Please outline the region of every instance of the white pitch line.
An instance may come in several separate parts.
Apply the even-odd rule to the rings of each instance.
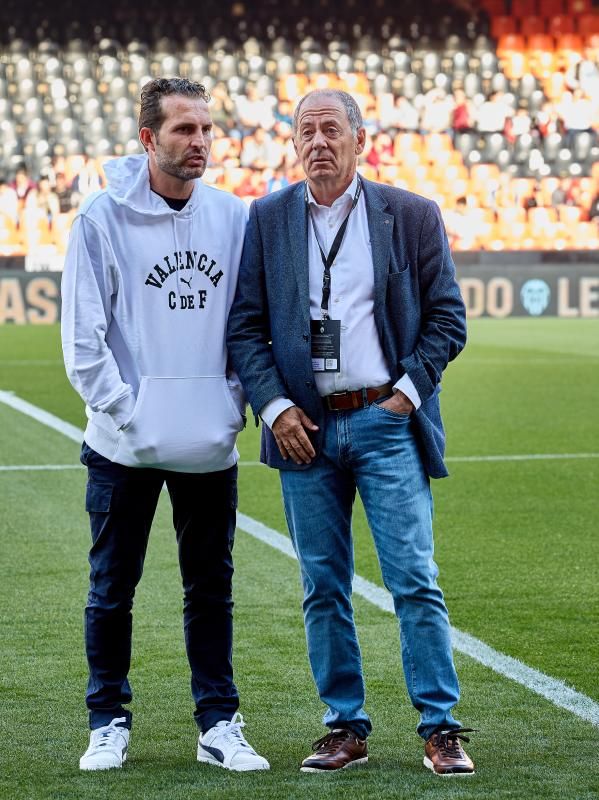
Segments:
[[[535,461],[540,460],[553,460],[592,459],[599,458],[599,453],[551,453],[529,454],[515,454],[479,456],[449,456],[444,460],[454,463],[474,463],[497,462]]]
[[[81,444],[83,440],[83,431],[75,426],[62,420],[56,416],[20,398],[12,392],[0,390],[0,402],[40,422],[46,426],[59,432],[68,438]]]
[[[83,469],[83,464],[47,464],[45,465],[0,465],[0,472],[25,471],[57,471],[66,470]]]
[[[542,696],[557,706],[571,712],[594,725],[599,726],[599,704],[587,696],[572,689],[564,683],[495,650],[480,640],[464,632],[452,627],[452,639],[454,648],[494,671],[522,685],[528,689]],[[287,537],[257,521],[239,512],[237,516],[237,527],[256,538],[292,558],[296,558],[291,542]],[[392,597],[388,591],[357,575],[353,578],[353,591],[381,610],[395,614]]]
[[[599,704],[585,695],[569,687],[564,683],[495,650],[477,638],[452,627],[452,636],[454,648],[472,659],[548,700],[552,703],[599,727]],[[53,429],[80,443],[83,438],[83,431],[9,392],[0,391],[0,401]],[[246,515],[238,511],[237,527],[253,537],[292,558],[296,558],[289,538]],[[392,598],[386,590],[361,577],[356,575],[353,582],[353,591],[384,612],[394,613]]]
[[[33,418],[47,426],[61,433],[74,441],[81,443],[83,439],[83,431],[67,422],[44,410],[18,397],[14,393],[0,390],[0,402],[5,404]],[[599,458],[599,453],[576,453],[562,454],[558,453],[536,454],[518,454],[467,456],[448,456],[445,461],[456,463],[514,462],[532,460],[589,459]],[[259,461],[238,461],[240,467],[264,466]]]

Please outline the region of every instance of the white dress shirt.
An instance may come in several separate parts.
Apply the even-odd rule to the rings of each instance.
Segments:
[[[340,370],[336,372],[314,372],[314,378],[318,392],[322,396],[340,392],[382,385],[390,381],[390,371],[381,346],[374,319],[374,270],[365,199],[362,190],[355,208],[350,214],[345,234],[337,255],[331,266],[331,288],[328,309],[329,318],[341,321],[341,349]],[[327,256],[340,227],[351,208],[356,192],[358,179],[356,174],[345,192],[328,207],[317,203],[308,186],[307,190],[312,220],[308,225],[310,319],[321,319],[322,288],[324,268],[318,244]],[[295,404],[287,398],[277,397],[265,405],[259,415],[270,428],[281,412]],[[417,390],[408,375],[404,374],[393,388],[402,391],[418,409],[421,403]]]

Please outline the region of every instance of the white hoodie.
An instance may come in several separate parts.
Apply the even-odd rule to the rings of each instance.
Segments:
[[[183,472],[210,472],[228,468],[237,462],[236,435],[242,427],[245,402],[237,376],[227,373],[226,324],[235,291],[248,211],[242,200],[197,181],[187,205],[178,213],[150,189],[147,155],[118,158],[105,165],[110,187],[87,198],[72,225],[62,284],[62,339],[66,369],[70,381],[86,402],[88,422],[84,437],[88,445],[109,460],[129,466],[153,467]]]

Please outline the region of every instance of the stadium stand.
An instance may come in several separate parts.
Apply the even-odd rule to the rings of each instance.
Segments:
[[[311,88],[336,87],[352,92],[363,110],[369,140],[359,168],[364,176],[425,194],[439,202],[455,250],[546,249],[597,249],[599,242],[596,208],[599,186],[599,13],[589,0],[410,0],[399,5],[380,0],[366,9],[353,4],[334,6],[327,0],[296,0],[282,5],[272,0],[248,6],[234,0],[207,0],[194,7],[182,0],[118,3],[113,0],[89,0],[83,8],[73,0],[51,7],[40,1],[5,0],[0,9],[0,255],[22,254],[38,247],[64,254],[70,223],[83,196],[103,185],[103,163],[114,156],[138,152],[136,105],[141,86],[152,76],[179,74],[205,83],[214,98],[211,107],[217,135],[205,179],[248,200],[302,178],[291,140],[291,117],[296,99]]]

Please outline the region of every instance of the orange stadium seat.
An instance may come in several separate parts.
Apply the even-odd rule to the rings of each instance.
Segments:
[[[280,100],[286,100],[292,102],[296,100],[307,91],[308,79],[305,74],[297,73],[282,76],[279,80],[278,89],[278,95]]]
[[[379,179],[383,182],[394,186],[397,181],[403,180],[403,175],[401,167],[398,165],[380,165],[379,170]]]
[[[536,33],[529,36],[526,43],[527,48],[529,52],[540,51],[547,52],[551,52],[555,49],[554,40],[551,35],[544,33]]]
[[[481,0],[481,4],[484,9],[488,12],[490,16],[502,15],[506,13],[506,4],[505,0]]]
[[[512,0],[511,11],[512,15],[516,17],[533,16],[537,14],[537,0]],[[542,0],[540,0],[541,4]]]
[[[585,13],[578,18],[578,31],[580,35],[587,38],[595,34],[599,34],[599,12],[594,12],[592,13]]]
[[[519,34],[505,34],[500,37],[497,44],[497,54],[499,58],[502,58],[509,53],[514,52],[523,52],[525,49],[525,38]]]
[[[565,13],[565,9],[564,0],[540,0],[540,11],[546,19],[550,19],[551,17]]]
[[[530,231],[535,238],[541,239],[545,237],[551,237],[558,219],[557,210],[553,207],[535,207],[528,210],[528,219]]]
[[[526,53],[518,51],[514,51],[504,54],[501,59],[502,68],[507,78],[511,80],[519,80],[530,71],[528,57]]]
[[[423,143],[421,135],[413,133],[400,133],[396,135],[394,142],[394,157],[401,163],[412,160],[409,155],[417,154],[418,158],[417,160],[420,161],[420,155],[422,151]]]
[[[448,163],[449,159],[449,154],[453,148],[453,144],[450,135],[446,133],[432,133],[424,137],[423,148],[423,157],[430,162],[437,164],[446,156]]]
[[[309,90],[320,89],[336,89],[340,88],[340,80],[336,73],[318,73],[311,76],[308,88]]]
[[[574,33],[576,28],[575,21],[573,17],[566,15],[557,15],[548,19],[548,33],[556,37],[561,35]]]
[[[524,207],[514,205],[514,206],[496,209],[497,223],[499,229],[507,229],[516,222],[523,223],[527,221],[526,209]]]
[[[549,100],[553,101],[558,100],[561,98],[565,90],[565,74],[562,72],[552,72],[550,75],[543,77],[542,83],[544,91]]]
[[[341,88],[350,93],[366,95],[370,93],[370,87],[367,76],[363,73],[341,73],[339,74]]]
[[[524,37],[529,37],[535,34],[544,34],[546,30],[546,23],[544,17],[534,16],[528,16],[522,18],[520,21],[520,32]]]
[[[560,184],[560,178],[553,176],[546,176],[540,180],[541,200],[544,205],[551,205],[551,199],[554,192]]]
[[[529,63],[532,74],[538,78],[545,78],[550,76],[555,70],[554,38],[547,34],[536,34],[529,37],[527,44],[528,46]]]
[[[557,37],[556,48],[556,69],[565,71],[575,66],[580,59],[583,49],[583,44],[582,37],[577,34],[564,34]]]
[[[51,224],[45,215],[36,215],[35,218],[29,217],[29,219],[24,213],[22,217],[23,221],[22,227],[24,234],[24,238],[30,252],[33,248],[40,247],[51,247],[55,246],[55,240]]]
[[[56,246],[59,254],[64,255],[66,252],[70,229],[75,215],[75,211],[67,213],[59,214],[53,221],[53,242]]]
[[[24,253],[24,244],[22,240],[21,234],[14,221],[9,215],[0,212],[0,256],[18,255]]]
[[[571,242],[573,247],[577,249],[584,249],[595,250],[599,249],[599,227],[595,222],[581,221],[576,225],[572,227]]]
[[[377,168],[369,164],[365,163],[359,165],[358,168],[359,173],[367,180],[376,181],[378,180],[378,172]]]
[[[491,179],[498,178],[500,173],[499,167],[495,164],[489,163],[483,163],[479,164],[476,164],[471,167],[471,178],[477,183],[485,182]]]
[[[492,17],[490,31],[493,38],[498,39],[503,36],[511,34],[516,34],[518,30],[516,19],[512,16],[503,15]]]
[[[597,191],[598,187],[598,183],[597,179],[591,176],[587,176],[579,178],[579,186],[582,194],[589,194],[594,195]]]
[[[580,206],[559,205],[557,210],[559,221],[567,225],[576,225],[582,220],[583,210]]]

